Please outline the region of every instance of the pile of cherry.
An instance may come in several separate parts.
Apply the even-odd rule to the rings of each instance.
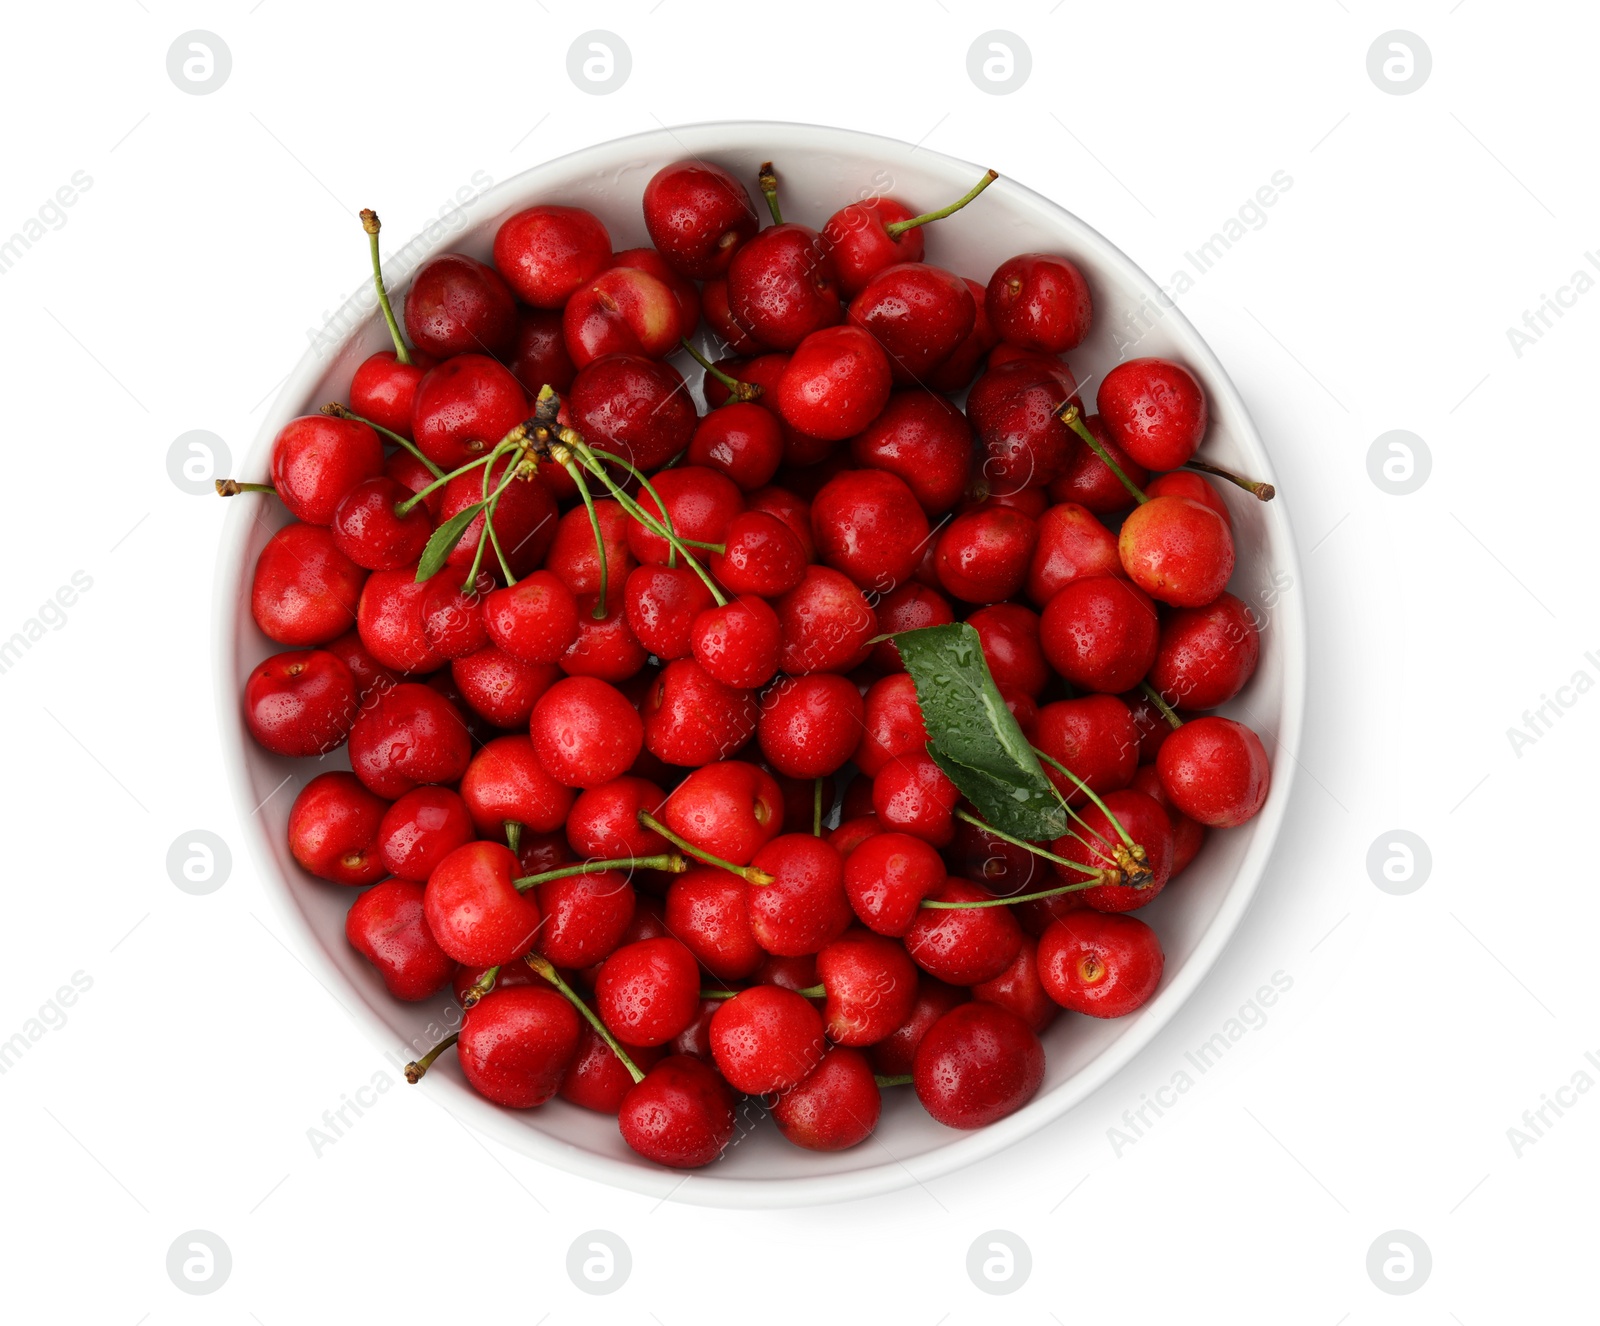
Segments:
[[[615,252],[603,222],[579,207],[531,206],[499,226],[490,266],[458,253],[433,258],[414,274],[397,321],[378,266],[378,217],[364,212],[378,297],[395,345],[357,367],[348,398],[279,432],[265,485],[223,480],[222,493],[273,492],[293,517],[260,551],[250,596],[255,622],[282,649],[248,675],[243,714],[255,741],[277,755],[325,760],[347,745],[350,769],[317,773],[297,795],[287,829],[293,856],[312,875],[355,890],[345,934],[398,1000],[424,1000],[449,987],[465,1011],[458,1030],[407,1070],[413,1081],[451,1044],[473,1089],[511,1109],[563,1099],[617,1116],[625,1142],[651,1160],[682,1168],[710,1163],[763,1111],[793,1144],[826,1151],[859,1144],[879,1120],[882,1088],[906,1083],[940,1124],[976,1129],[1024,1106],[1045,1073],[1040,1033],[1063,1009],[1100,1018],[1130,1014],[1156,991],[1164,959],[1155,932],[1135,915],[1195,858],[1209,829],[1240,825],[1266,800],[1269,762],[1254,732],[1217,714],[1257,667],[1259,622],[1225,587],[1235,562],[1229,508],[1201,470],[1267,499],[1271,488],[1192,459],[1208,425],[1203,387],[1179,363],[1125,360],[1102,378],[1090,416],[1064,359],[1091,328],[1091,287],[1068,257],[1034,252],[1009,259],[983,285],[924,262],[922,228],[980,195],[924,215],[882,195],[845,205],[819,230],[782,220],[775,173],[758,175],[773,222],[763,228],[746,185],[718,166],[686,160],[662,167],[643,192],[651,247]],[[1037,843],[984,822],[966,770],[940,750],[949,722],[924,725],[923,707],[948,675],[908,673],[895,637],[964,620],[982,650],[971,720],[1037,774],[1067,832]],[[704,364],[705,415],[669,357],[683,349]],[[728,353],[711,365],[690,345],[704,322]]]

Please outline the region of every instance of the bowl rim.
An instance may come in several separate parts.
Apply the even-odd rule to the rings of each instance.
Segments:
[[[513,1149],[564,1171],[656,1198],[727,1209],[780,1209],[864,1198],[928,1181],[998,1153],[1073,1109],[1130,1063],[1174,1017],[1210,973],[1243,919],[1265,875],[1293,791],[1307,684],[1307,633],[1304,583],[1289,514],[1281,497],[1264,510],[1274,562],[1291,576],[1295,590],[1275,607],[1276,647],[1282,652],[1281,718],[1270,738],[1276,752],[1269,798],[1253,825],[1250,843],[1216,913],[1175,976],[1139,1013],[1134,1024],[1069,1078],[1008,1117],[903,1162],[894,1158],[853,1170],[805,1177],[733,1179],[702,1171],[658,1170],[582,1150],[533,1128],[450,1077],[427,1079],[454,1116]],[[331,958],[283,879],[265,821],[252,809],[247,740],[234,692],[239,671],[238,594],[244,584],[254,502],[245,497],[229,504],[220,538],[212,595],[212,674],[222,761],[250,855],[303,964],[353,1016],[378,1047],[392,1052],[395,1033]],[[865,131],[788,121],[722,120],[661,127],[579,148],[493,184],[471,200],[474,225],[521,201],[538,180],[583,157],[636,155],[648,142],[690,154],[678,136],[727,135],[727,151],[743,150],[752,136],[775,155],[838,147],[855,153],[874,150],[892,159],[910,151],[974,179],[983,167],[919,145]],[[1273,481],[1272,461],[1241,395],[1216,354],[1178,306],[1136,262],[1077,215],[1014,179],[1003,176],[991,186],[1078,230],[1082,242],[1121,267],[1121,275],[1164,310],[1213,397],[1224,400],[1239,425],[1234,438],[1260,477]],[[264,468],[273,438],[286,420],[299,412],[333,359],[376,317],[359,287],[329,321],[345,328],[333,348],[309,345],[275,395],[247,452],[239,461],[243,474]],[[449,232],[430,245],[413,240],[402,249],[408,261],[385,265],[390,287],[398,291],[421,264],[460,241],[460,232]]]

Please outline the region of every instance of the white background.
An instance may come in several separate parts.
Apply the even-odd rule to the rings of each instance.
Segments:
[[[1,278],[8,573],[0,584],[0,638],[82,570],[93,585],[0,681],[7,877],[0,1038],[11,1035],[80,970],[94,984],[0,1081],[6,1310],[18,1320],[280,1323],[364,1318],[812,1322],[819,1313],[912,1322],[1151,1320],[1482,1323],[1594,1312],[1591,1264],[1600,1091],[1587,1093],[1519,1154],[1506,1132],[1600,1054],[1594,995],[1593,746],[1600,700],[1585,694],[1519,756],[1506,732],[1580,670],[1600,681],[1594,597],[1594,370],[1600,295],[1582,295],[1520,356],[1506,335],[1600,248],[1591,138],[1597,25],[1575,9],[1465,0],[1226,5],[906,0],[893,5],[520,2],[496,5],[106,2],[7,7],[0,70],[6,133],[0,241],[81,170],[93,185]],[[267,402],[323,317],[366,277],[354,207],[378,207],[395,242],[421,229],[477,170],[500,180],[561,152],[660,125],[724,118],[791,119],[865,128],[988,164],[1074,209],[1162,281],[1280,169],[1293,188],[1180,302],[1229,368],[1267,439],[1301,547],[1313,651],[1311,707],[1288,822],[1257,904],[1201,992],[1135,1063],[1068,1117],[981,1167],[891,1196],[818,1211],[719,1213],[603,1189],[479,1140],[417,1091],[391,1090],[336,1144],[315,1155],[306,1131],[389,1064],[295,960],[243,847],[216,753],[206,621],[222,503],[184,494],[167,478],[166,450],[181,432],[207,428],[242,455]],[[1107,1134],[1278,971],[1293,987],[1196,1087],[1120,1155]],[[191,1228],[218,1234],[232,1250],[232,1276],[213,1297],[185,1297],[165,1273],[167,1247]],[[611,96],[584,95],[566,76],[567,46],[592,27],[617,32],[632,50],[632,77]],[[610,1298],[582,1295],[564,1273],[568,1245],[596,1227],[626,1240],[632,1277]],[[167,846],[197,827],[236,844],[228,884],[197,898],[168,881]],[[1008,1298],[981,1295],[965,1272],[969,1244],[999,1228],[1032,1248],[1032,1278]],[[987,95],[967,77],[968,46],[993,27],[1017,33],[1033,53],[1030,80],[1011,95]],[[1367,49],[1391,28],[1418,33],[1432,51],[1432,76],[1412,95],[1386,95],[1367,75]],[[1410,1297],[1381,1294],[1365,1271],[1369,1245],[1396,1228],[1428,1244],[1432,1276]],[[167,77],[168,46],[195,27],[223,37],[234,64],[219,91],[188,96]],[[1433,455],[1428,482],[1397,498],[1368,478],[1367,449],[1387,429],[1415,431]],[[1399,827],[1431,847],[1432,875],[1408,897],[1373,886],[1367,849]]]

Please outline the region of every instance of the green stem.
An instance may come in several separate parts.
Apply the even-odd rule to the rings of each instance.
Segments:
[[[1034,747],[1035,754],[1070,779],[1103,814],[1121,838],[1125,846],[1131,849],[1136,845],[1114,814],[1106,806],[1104,802],[1084,781],[1054,758],[1038,748]]]
[[[1070,401],[1057,412],[1057,417],[1077,434],[1091,450],[1109,469],[1140,505],[1150,500],[1139,487],[1135,485],[1083,421],[1081,406]]]
[[[817,777],[814,783],[813,832],[815,836],[821,838],[823,831],[823,778]]]
[[[957,807],[954,813],[955,817],[976,827],[987,833],[1049,861],[1098,877],[1102,872],[1098,869],[1076,862],[1002,831]]]
[[[517,472],[516,463],[508,465],[507,472],[491,496],[487,499],[483,514],[484,524],[470,569],[462,587],[462,593],[468,593],[476,585],[485,551],[493,528],[493,517],[500,497],[511,482],[515,480]],[[490,470],[485,470],[486,487]]]
[[[824,997],[826,993],[824,985],[820,983],[812,986],[796,990],[795,993],[810,998],[817,998]]]
[[[1163,716],[1174,731],[1183,725],[1183,721],[1155,688],[1147,682],[1141,682],[1140,686],[1142,691]]]
[[[1252,480],[1221,467],[1192,458],[1184,464],[1185,468],[1217,476],[1251,493],[1262,501],[1270,501],[1275,497],[1276,491],[1273,485],[1264,481]]]
[[[368,236],[374,283],[380,305],[394,344],[397,361],[402,364],[410,365],[412,361],[392,308],[382,273],[378,237],[381,225],[377,213],[371,209],[362,209],[359,217]]]
[[[608,558],[596,507],[577,462],[568,458],[564,466],[576,485],[587,511],[596,543],[600,575],[599,597],[592,613],[594,620],[603,620],[606,614],[608,599]]]
[[[518,855],[520,851],[520,843],[524,825],[519,820],[507,819],[502,822],[507,841],[507,845],[514,855]]]
[[[405,1067],[404,1072],[407,1082],[414,1085],[419,1082],[426,1072],[443,1052],[458,1041],[460,1033],[452,1033],[437,1044],[418,1060],[408,1063]]]
[[[773,876],[752,866],[739,866],[706,851],[678,835],[646,811],[640,810],[637,814],[638,822],[673,844],[682,851],[700,861],[720,868],[739,876],[754,885],[765,886],[774,882]]]
[[[477,1005],[480,1000],[493,990],[501,968],[498,964],[485,970],[482,974],[463,994],[460,1002],[463,1010],[469,1010]]]
[[[456,478],[480,466],[487,465],[497,452],[492,451],[482,457],[469,462],[455,470],[440,476],[431,483],[408,498],[397,504],[395,509],[397,516],[404,516],[430,494]]]
[[[414,456],[436,479],[443,476],[443,471],[423,453],[412,441],[376,422],[363,416],[336,402],[331,402],[321,407],[320,412],[324,415],[364,423],[385,438]]]
[[[596,451],[590,447],[590,454],[598,461],[608,460],[620,466],[636,480],[655,502],[660,522],[666,530],[676,533],[668,508],[648,476],[623,457],[604,451]],[[669,553],[668,568],[675,567],[677,552],[675,548],[670,548]]]
[[[924,900],[919,904],[922,908],[957,910],[1007,906],[1089,889],[1112,883],[1122,883],[1120,879],[1112,881],[1101,878],[1082,881],[1045,890],[1015,896],[974,901],[957,901],[953,902]]]
[[[545,882],[573,876],[598,873],[606,870],[639,868],[660,870],[675,874],[684,873],[689,868],[685,857],[675,854],[660,854],[656,855],[583,862],[512,880],[513,884],[521,892]]]
[[[701,989],[698,996],[703,999],[730,999],[742,992],[737,990],[721,990]]]
[[[732,393],[731,398],[741,401],[754,401],[762,395],[763,390],[760,385],[739,380],[717,367],[698,350],[687,338],[682,337],[682,344],[694,359],[700,364],[707,374],[724,385]]]
[[[906,1085],[913,1083],[913,1077],[909,1073],[901,1075],[874,1075],[875,1082],[879,1088]]]
[[[567,984],[548,960],[534,953],[528,953],[523,960],[533,971],[554,986],[577,1010],[590,1024],[626,1068],[635,1083],[642,1081],[645,1075],[625,1052],[609,1030],[588,1005]]]
[[[274,485],[243,482],[229,478],[216,480],[214,485],[218,496],[228,497],[243,493],[258,492],[276,494]]]
[[[761,164],[758,175],[758,184],[766,202],[775,225],[782,225],[783,221],[777,195],[777,179],[772,162],[768,161]]]
[[[884,227],[890,238],[897,238],[900,234],[928,223],[948,216],[964,207],[973,200],[998,178],[998,173],[990,168],[976,185],[958,200],[944,208],[901,221],[891,223]]]

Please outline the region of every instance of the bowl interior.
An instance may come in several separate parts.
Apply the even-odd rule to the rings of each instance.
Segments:
[[[887,1090],[877,1137],[848,1152],[821,1155],[789,1146],[751,1102],[739,1140],[722,1160],[676,1192],[677,1198],[719,1205],[794,1205],[889,1190],[965,1164],[1019,1139],[1081,1100],[1148,1042],[1204,975],[1233,930],[1262,876],[1290,789],[1294,762],[1275,756],[1274,787],[1263,813],[1242,829],[1212,833],[1195,864],[1140,915],[1157,928],[1167,955],[1161,992],[1136,1015],[1109,1023],[1064,1013],[1044,1035],[1048,1064],[1042,1091],[1026,1109],[976,1134],[952,1131],[930,1120],[906,1089]],[[397,308],[411,270],[438,251],[463,251],[486,261],[501,220],[536,201],[584,206],[605,220],[617,249],[650,243],[639,211],[643,186],[662,163],[702,155],[752,182],[762,159],[779,162],[786,218],[818,226],[845,201],[887,192],[917,207],[937,207],[967,191],[982,168],[897,142],[852,131],[785,124],[715,124],[664,130],[596,146],[535,168],[494,188],[442,235],[419,237],[385,264]],[[446,995],[416,1006],[392,1001],[369,965],[343,941],[343,919],[354,894],[305,875],[288,854],[284,829],[296,790],[324,767],[347,767],[342,750],[322,765],[279,759],[257,748],[244,733],[237,699],[250,668],[276,649],[254,626],[248,603],[251,567],[266,540],[288,517],[279,504],[254,496],[234,499],[219,560],[216,601],[219,724],[231,782],[266,881],[315,973],[363,1020],[381,1046],[407,1060],[459,1023],[459,1011]],[[1100,375],[1123,358],[1160,354],[1188,363],[1205,385],[1213,411],[1204,456],[1262,478],[1272,479],[1270,461],[1233,385],[1195,330],[1123,254],[1070,213],[1005,178],[967,210],[926,230],[927,260],[983,282],[1011,254],[1044,249],[1070,255],[1087,275],[1096,309],[1089,340],[1068,357],[1089,401]],[[1261,731],[1271,750],[1296,745],[1304,683],[1304,643],[1294,550],[1282,500],[1267,505],[1223,484],[1232,513],[1239,561],[1229,589],[1256,608],[1264,624],[1261,664],[1246,691],[1224,710]],[[659,1194],[675,1187],[679,1177],[642,1161],[621,1142],[614,1120],[558,1101],[531,1112],[503,1111],[471,1093],[448,1055],[425,1083],[465,1120],[540,1159],[621,1186]],[[354,367],[389,340],[369,294],[360,294],[335,317],[336,339],[304,356],[267,416],[240,477],[263,478],[273,437],[286,421],[327,401],[345,399]],[[679,364],[693,383],[699,375],[685,355]]]

